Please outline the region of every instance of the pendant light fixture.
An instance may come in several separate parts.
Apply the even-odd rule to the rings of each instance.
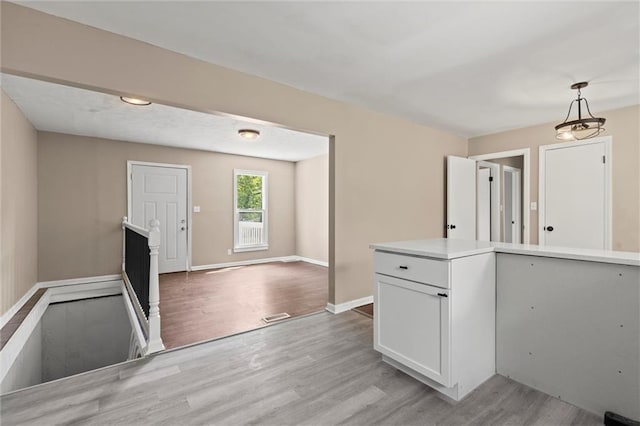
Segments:
[[[556,139],[568,141],[573,140],[581,140],[590,138],[598,135],[605,131],[604,124],[607,119],[594,117],[590,112],[588,103],[586,98],[581,98],[581,89],[588,86],[588,82],[575,83],[570,86],[572,90],[577,90],[578,97],[571,102],[567,116],[563,122],[555,126],[556,134]],[[568,121],[570,118],[572,107],[577,102],[577,119]],[[582,112],[583,102],[588,116],[583,117]]]

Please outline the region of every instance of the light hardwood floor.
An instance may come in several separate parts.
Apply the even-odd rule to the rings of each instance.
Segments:
[[[206,424],[329,425],[338,424],[369,425],[374,424],[397,425],[526,425],[589,425],[603,424],[599,417],[501,376],[495,376],[459,403],[451,403],[434,391],[382,362],[372,347],[372,320],[353,311],[337,315],[322,313],[296,319],[269,327],[207,343],[170,351],[151,357],[48,383],[0,397],[2,425],[67,423],[76,424]]]

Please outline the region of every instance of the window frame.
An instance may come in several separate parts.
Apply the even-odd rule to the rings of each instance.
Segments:
[[[233,212],[234,230],[233,251],[234,253],[254,251],[264,250],[268,250],[269,246],[268,241],[268,172],[262,171],[238,169],[234,169],[233,178]],[[238,177],[243,175],[254,176],[258,176],[262,178],[262,209],[238,209],[238,191],[237,183]],[[239,233],[240,213],[246,212],[258,212],[262,213],[262,219],[263,227],[262,231],[263,239],[262,244],[244,245],[239,245]]]

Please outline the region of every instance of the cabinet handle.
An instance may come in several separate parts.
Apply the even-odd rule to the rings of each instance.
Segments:
[[[437,293],[438,296],[443,297],[447,297],[449,296],[445,293]]]
[[[399,269],[408,270],[408,266],[402,265],[401,265],[398,267]]]

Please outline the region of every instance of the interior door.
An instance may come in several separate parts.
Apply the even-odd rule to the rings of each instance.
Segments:
[[[158,219],[160,223],[161,237],[161,242],[158,259],[160,273],[183,271],[187,269],[187,240],[188,236],[187,193],[187,170],[183,168],[132,164],[131,169],[131,189],[130,222],[145,229],[149,227],[150,220]]]
[[[522,230],[521,219],[521,191],[520,170],[515,168],[504,166],[504,171],[503,175],[504,181],[504,208],[503,212],[504,220],[504,242],[513,243],[520,243]]]
[[[447,237],[472,240],[476,240],[476,161],[465,158],[453,156],[447,156]]]
[[[606,166],[605,159],[606,147],[604,142],[599,142],[572,146],[553,148],[544,150],[544,169],[541,175],[541,184],[544,188],[544,222],[539,225],[542,227],[540,243],[546,245],[599,249],[608,249],[607,209]]]
[[[477,240],[484,241],[491,241],[491,169],[487,168],[479,168],[477,172]]]

